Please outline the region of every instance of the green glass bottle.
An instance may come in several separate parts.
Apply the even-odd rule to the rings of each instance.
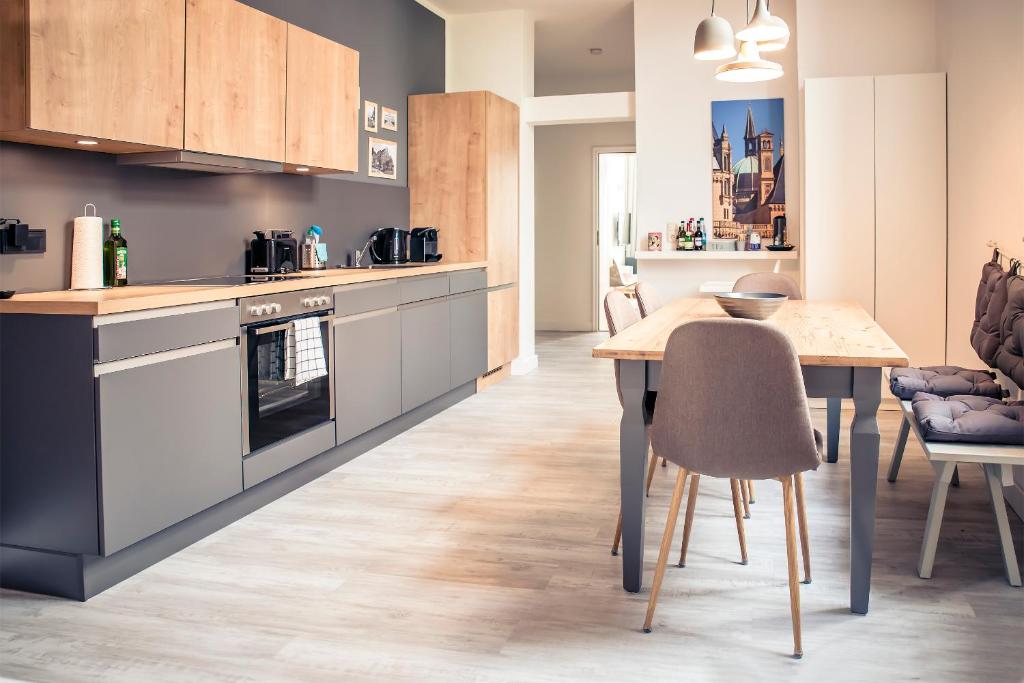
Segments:
[[[120,221],[115,218],[110,220],[111,232],[110,237],[105,241],[103,249],[104,285],[108,287],[115,287],[126,286],[128,282],[127,274],[128,258],[127,242],[121,234]]]

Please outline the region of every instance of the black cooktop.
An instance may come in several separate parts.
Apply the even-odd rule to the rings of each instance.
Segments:
[[[295,275],[268,274],[270,275],[236,275],[214,276],[170,280],[152,283],[159,285],[190,286],[236,286],[268,282],[281,281],[288,279],[302,279],[309,276]]]

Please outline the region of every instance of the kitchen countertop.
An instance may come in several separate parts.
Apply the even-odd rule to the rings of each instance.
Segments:
[[[83,315],[91,316],[226,300],[323,287],[484,268],[487,262],[472,262],[374,269],[331,269],[320,271],[302,271],[301,276],[272,282],[233,286],[198,286],[183,284],[130,285],[126,287],[96,290],[68,290],[17,294],[10,299],[0,301],[0,313],[17,313]]]

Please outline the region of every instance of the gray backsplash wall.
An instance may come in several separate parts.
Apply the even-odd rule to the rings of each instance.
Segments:
[[[0,142],[0,216],[19,218],[33,226],[47,229],[47,253],[40,255],[0,255],[0,288],[23,290],[60,289],[70,286],[71,224],[87,201],[96,204],[103,218],[120,217],[129,248],[129,282],[243,272],[245,246],[254,229],[290,228],[300,232],[313,223],[324,226],[332,264],[344,262],[346,253],[362,245],[372,228],[407,224],[409,212],[406,165],[407,95],[444,91],[444,22],[413,0],[244,0],[247,4],[359,50],[362,97],[399,110],[399,132],[383,131],[372,135],[399,141],[399,177],[397,182],[366,177],[367,132],[360,132],[359,174],[318,178],[292,175],[226,176],[140,167],[119,167],[111,155]]]

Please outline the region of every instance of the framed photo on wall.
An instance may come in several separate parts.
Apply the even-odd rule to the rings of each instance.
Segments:
[[[378,138],[370,137],[368,141],[368,154],[369,158],[368,169],[369,177],[392,179],[397,179],[397,142]]]
[[[368,100],[364,100],[364,130],[370,132],[378,132],[378,107],[377,103]]]
[[[385,130],[393,131],[397,132],[398,128],[398,112],[394,109],[386,107],[381,107],[381,128]]]

